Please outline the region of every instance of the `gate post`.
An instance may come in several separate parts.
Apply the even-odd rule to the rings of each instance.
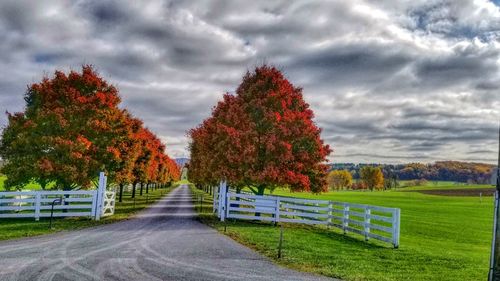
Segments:
[[[40,192],[36,192],[35,199],[35,220],[38,221],[39,221],[40,217],[41,203],[41,196]]]
[[[102,213],[104,198],[104,193],[106,189],[105,187],[106,183],[106,177],[104,173],[105,172],[100,172],[99,177],[99,182],[98,189],[96,193],[96,201],[95,216],[95,220],[100,220],[101,215]]]
[[[222,221],[226,220],[225,219],[226,212],[227,206],[226,207],[227,198],[227,185],[225,181],[221,181],[220,185],[219,202],[218,210],[220,219]]]

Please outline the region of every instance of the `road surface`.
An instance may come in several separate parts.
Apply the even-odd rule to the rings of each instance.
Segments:
[[[113,280],[146,280],[150,281],[161,280],[331,280],[326,278],[285,269],[278,266],[251,250],[218,233],[213,229],[195,220],[191,194],[188,186],[182,186],[175,189],[167,196],[132,219],[122,222],[75,231],[0,243],[0,280]]]

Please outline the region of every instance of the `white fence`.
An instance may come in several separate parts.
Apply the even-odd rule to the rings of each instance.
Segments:
[[[97,190],[81,191],[29,191],[7,192],[0,192],[0,219],[5,218],[34,218],[38,220],[42,217],[50,217],[53,204],[53,217],[69,217],[84,216],[91,217],[98,220],[103,216],[108,216],[114,214],[115,192],[106,191],[106,178],[102,172],[99,179],[99,186]]]
[[[342,229],[344,233],[353,232],[364,236],[365,240],[374,239],[390,243],[396,248],[399,247],[400,229],[400,209],[332,201],[295,198],[276,196],[261,196],[250,194],[240,194],[232,192],[226,192],[226,184],[221,182],[220,191],[214,194],[214,212],[217,212],[219,218],[223,221],[227,218],[264,221],[321,225]],[[219,196],[219,194],[226,194],[226,196]]]

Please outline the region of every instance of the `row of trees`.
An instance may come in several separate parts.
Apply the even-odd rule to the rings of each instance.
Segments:
[[[332,164],[330,169],[337,170],[349,170],[355,179],[359,179],[361,169],[366,166],[376,166],[381,167],[383,173],[386,179],[388,178],[400,180],[414,180],[425,179],[431,181],[450,181],[459,182],[482,183],[489,183],[494,165],[479,163],[452,161],[438,161],[438,162],[427,164],[419,163],[399,164],[395,165],[391,164],[364,164],[342,163]]]
[[[332,150],[320,138],[320,130],[312,120],[313,113],[308,104],[303,100],[302,89],[294,86],[275,67],[264,65],[245,75],[235,94],[226,94],[213,110],[212,115],[195,128],[190,131],[191,143],[190,142],[191,157],[189,172],[190,180],[199,185],[215,185],[222,179],[226,179],[231,186],[237,189],[248,187],[256,194],[263,194],[266,188],[271,190],[277,186],[287,186],[294,190],[303,190],[315,192],[325,191],[327,187],[326,177],[327,171],[326,158]]]
[[[390,179],[387,181],[384,180],[384,176],[380,167],[366,166],[360,169],[360,180],[354,183],[352,173],[347,170],[335,170],[331,171],[328,175],[328,183],[330,190],[355,189],[368,189],[372,190],[376,189],[378,190],[383,189],[389,187],[386,185],[391,183]]]
[[[108,177],[108,181],[119,185],[122,192],[124,185],[133,184],[133,197],[138,183],[147,188],[150,184],[163,185],[178,179],[180,175],[177,165],[165,152],[165,145],[149,130],[145,128],[142,121],[132,116],[127,110],[119,108],[120,98],[117,89],[103,80],[91,66],[83,66],[81,74],[72,70],[68,75],[58,70],[52,79],[45,77],[41,82],[30,85],[25,95],[26,106],[24,111],[12,114],[8,113],[8,126],[4,128],[0,145],[0,156],[5,162],[0,171],[8,177],[5,183],[7,188],[20,188],[31,182],[38,182],[44,189],[50,187],[67,190],[78,187],[89,188],[96,179],[99,171],[105,171]]]

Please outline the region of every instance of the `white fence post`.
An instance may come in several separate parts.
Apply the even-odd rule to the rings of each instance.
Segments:
[[[92,197],[92,204],[91,211],[92,215],[96,221],[97,219],[97,208],[98,190],[93,190]]]
[[[224,206],[225,206],[224,210],[225,214],[224,218],[228,218],[229,216],[229,212],[230,202],[229,204],[230,198],[228,196],[229,188],[227,187],[227,183],[228,182],[224,181],[225,191],[225,201]]]
[[[365,208],[365,219],[364,224],[365,240],[368,241],[369,239],[370,228],[371,218],[370,219],[371,211],[369,207]]]
[[[35,198],[35,220],[38,221],[39,221],[40,217],[41,198],[41,194],[40,193],[36,193]]]
[[[280,207],[281,203],[280,202],[280,198],[278,197],[276,197],[276,201],[275,218],[275,222],[276,224],[279,223],[280,219]]]
[[[400,209],[398,208],[393,211],[393,221],[392,223],[393,233],[392,237],[394,248],[398,248],[399,246],[400,227]]]
[[[223,221],[225,220],[226,210],[227,208],[226,203],[229,201],[227,197],[227,192],[226,190],[227,186],[225,181],[221,181],[220,191],[219,196],[219,205],[218,207],[220,220]]]
[[[102,192],[99,198],[100,202],[101,210],[101,217],[104,216],[105,210],[106,189],[107,185],[107,176],[103,173],[105,172],[101,172],[104,176]]]
[[[328,217],[327,221],[328,221],[327,227],[330,228],[330,226],[332,223],[333,208],[333,204],[330,200],[329,202],[328,207]]]
[[[100,172],[99,177],[99,182],[96,199],[95,219],[96,220],[100,220],[101,215],[103,207],[103,196],[104,198],[103,189],[105,192],[105,177],[104,172]]]
[[[343,215],[343,231],[345,235],[347,232],[347,228],[349,225],[348,218],[349,220],[349,206],[346,204],[344,204]]]

